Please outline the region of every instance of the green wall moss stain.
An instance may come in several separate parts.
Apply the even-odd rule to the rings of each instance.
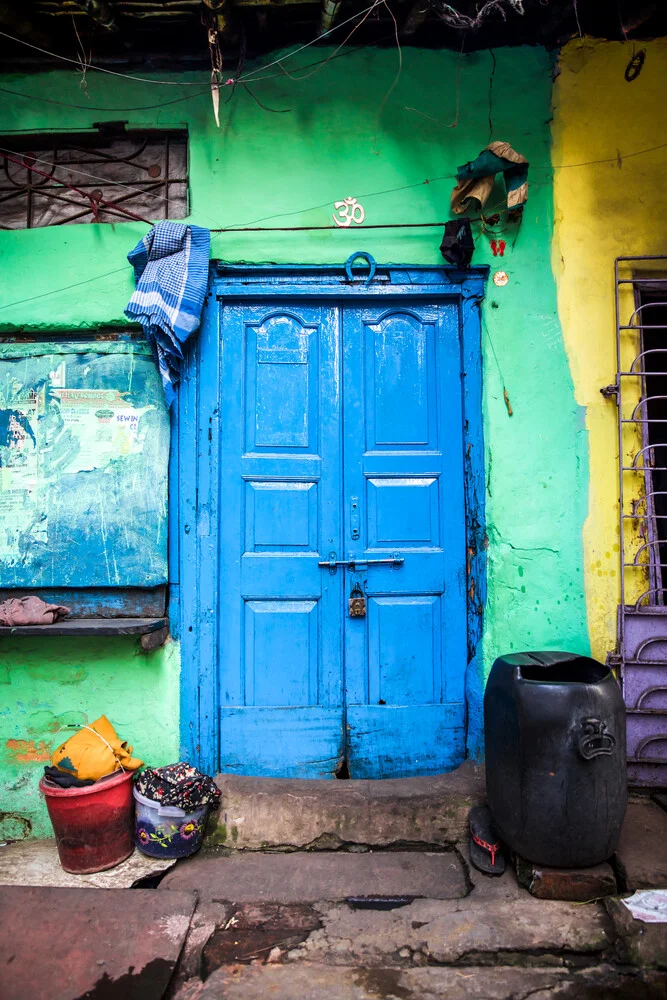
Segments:
[[[298,83],[282,77],[257,84],[258,97],[272,107],[292,109],[280,115],[266,113],[240,88],[221,110],[221,128],[215,127],[209,94],[192,98],[191,88],[161,88],[89,74],[90,105],[138,106],[181,97],[188,99],[156,111],[108,112],[76,110],[15,98],[0,109],[0,130],[90,128],[93,122],[126,117],[131,127],[187,125],[190,139],[191,222],[203,225],[330,225],[334,201],[352,194],[365,207],[367,224],[443,220],[449,217],[449,196],[457,166],[475,157],[489,140],[488,82],[493,60],[488,52],[471,53],[461,61],[460,109],[456,128],[447,129],[406,109],[415,108],[439,122],[450,123],[455,119],[458,53],[406,48],[400,79],[378,119],[378,110],[397,73],[396,51],[380,49],[349,53]],[[483,306],[484,422],[487,457],[488,593],[482,646],[468,671],[470,749],[475,754],[481,747],[483,685],[493,658],[509,649],[559,647],[588,652],[586,616],[582,590],[582,526],[587,506],[587,439],[573,389],[558,318],[550,255],[553,221],[550,134],[552,59],[538,46],[496,50],[492,138],[507,140],[530,161],[528,204],[521,227],[503,235],[508,244],[503,261],[493,257],[485,234],[478,239],[474,262],[505,270],[510,280],[502,289],[489,284],[493,302]],[[49,717],[71,712],[92,720],[104,711],[141,756],[152,764],[178,759],[178,650],[175,644],[146,658],[136,657],[136,644],[112,638],[101,643],[61,640],[6,644],[0,651],[0,680],[9,670],[10,686],[3,682],[0,721],[4,738],[52,739]],[[74,225],[0,234],[3,276],[0,292],[0,329],[72,330],[120,323],[134,284],[125,256],[147,229],[141,223],[122,222],[112,225]],[[381,263],[441,265],[439,230],[366,230],[362,228],[314,233],[213,234],[212,255],[227,262],[342,264],[353,250],[366,250]],[[12,88],[77,104],[83,103],[76,73],[57,71],[11,78]],[[38,835],[49,831],[36,788],[40,767],[33,766],[30,785],[13,792],[11,808],[33,817]],[[7,789],[28,765],[4,765],[0,777]],[[498,183],[488,205],[501,206],[505,192]],[[502,394],[506,387],[515,414],[510,420]],[[203,74],[188,73],[183,80],[206,82]],[[45,711],[43,732],[33,716]]]

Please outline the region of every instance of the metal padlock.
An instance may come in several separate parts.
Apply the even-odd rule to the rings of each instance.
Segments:
[[[349,616],[358,618],[367,616],[367,609],[366,598],[358,584],[353,588],[349,601]]]

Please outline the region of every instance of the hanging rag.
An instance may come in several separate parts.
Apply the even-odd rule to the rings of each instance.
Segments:
[[[48,604],[36,596],[29,596],[22,598],[12,598],[0,603],[0,626],[8,627],[34,625],[49,625],[59,621],[70,614],[70,609],[63,606]]]
[[[506,142],[493,141],[483,150],[476,159],[457,168],[457,183],[452,192],[450,202],[451,210],[456,214],[463,214],[472,205],[477,212],[483,208],[493,188],[496,174],[502,172],[505,184],[507,197],[507,208],[511,214],[519,215],[528,197],[527,179],[529,162]]]
[[[136,289],[125,311],[126,316],[140,322],[149,341],[154,346],[168,406],[173,402],[183,354],[182,345],[199,326],[207,286],[210,245],[210,231],[204,228],[165,221],[156,224],[127,256],[134,268]]]
[[[447,262],[464,269],[470,265],[475,246],[472,234],[471,224],[468,218],[457,220],[451,220],[445,224],[443,237],[440,247],[441,254]]]
[[[147,798],[164,806],[176,806],[188,812],[206,804],[217,806],[221,793],[212,779],[185,762],[181,762],[157,768],[147,768],[137,779],[136,786],[139,793]]]
[[[90,779],[95,780],[119,770],[136,770],[142,766],[143,761],[132,757],[132,747],[118,738],[114,728],[104,715],[88,726],[85,726],[56,749],[51,758],[51,764],[59,770],[83,780]]]

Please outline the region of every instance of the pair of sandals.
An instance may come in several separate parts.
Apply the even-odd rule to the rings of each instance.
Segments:
[[[505,858],[502,852],[501,842],[494,831],[491,814],[488,808],[484,806],[476,806],[471,809],[469,815],[469,846],[471,863],[478,871],[490,876],[501,876],[505,870]]]

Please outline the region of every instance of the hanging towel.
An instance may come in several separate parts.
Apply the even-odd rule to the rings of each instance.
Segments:
[[[490,143],[475,160],[457,168],[457,184],[451,194],[451,210],[456,214],[463,214],[473,204],[474,210],[482,210],[493,188],[496,174],[502,171],[507,194],[507,209],[518,214],[527,200],[528,194],[527,181],[529,162],[506,142],[495,141]]]
[[[127,317],[140,321],[148,339],[154,346],[163,383],[167,404],[171,405],[179,379],[180,362],[183,358],[182,345],[199,325],[207,286],[210,245],[210,231],[203,228],[164,221],[155,225],[127,256],[134,268],[136,289],[125,311]]]

